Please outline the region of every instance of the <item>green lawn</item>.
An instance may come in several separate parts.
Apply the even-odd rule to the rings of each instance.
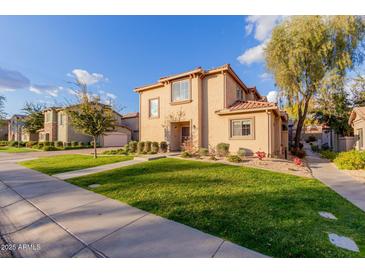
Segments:
[[[28,161],[20,162],[20,164],[24,166],[41,172],[49,175],[71,171],[83,169],[102,165],[134,159],[132,156],[101,156],[96,159],[93,158],[93,156],[72,154],[73,155],[61,155],[46,157]]]
[[[40,151],[38,150],[29,148],[21,147],[17,148],[19,147],[8,147],[4,146],[6,147],[0,147],[0,153],[3,152],[12,153],[16,153],[29,152]]]
[[[221,164],[172,159],[161,159],[83,177],[68,179],[69,182],[87,189],[89,184],[98,183],[102,186],[91,190],[139,208],[193,227],[271,256],[280,257],[365,257],[365,213],[344,199],[317,180],[256,169]],[[327,231],[350,237],[356,241],[362,252],[356,253],[336,247],[329,242]],[[338,217],[337,221],[324,219],[318,215],[318,211],[329,211]]]

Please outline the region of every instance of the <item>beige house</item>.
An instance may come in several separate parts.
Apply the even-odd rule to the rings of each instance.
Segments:
[[[17,114],[11,117],[8,122],[8,141],[20,141],[24,142],[31,141],[38,141],[38,133],[27,133],[23,127],[24,124],[23,119],[27,116],[23,115]]]
[[[132,140],[138,141],[139,139],[139,113],[137,112],[133,112],[131,113],[127,113],[122,115],[121,118],[121,123],[126,126],[130,128],[132,131]]]
[[[353,128],[354,130],[355,139],[355,143],[354,147],[358,150],[364,150],[365,148],[364,140],[365,120],[365,107],[355,107],[350,114],[349,123]]]
[[[8,139],[8,126],[9,120],[5,119],[1,120],[0,118],[0,141],[7,141]]]
[[[52,107],[44,110],[44,128],[39,131],[39,141],[59,141],[64,143],[79,142],[88,143],[92,141],[92,137],[78,132],[72,126],[70,118],[67,114],[65,108],[58,107]],[[126,144],[131,140],[132,134],[132,130],[126,125],[122,124],[122,116],[118,113],[114,111],[114,117],[116,121],[116,125],[114,130],[100,137],[98,141],[101,146],[106,147],[115,147],[122,146]]]
[[[233,154],[241,148],[245,149],[248,155],[254,153],[259,150],[264,151],[270,156],[283,156],[285,150],[288,146],[287,117],[286,113],[281,111],[276,104],[267,102],[266,97],[261,96],[255,87],[250,88],[246,86],[228,64],[223,66],[208,70],[203,70],[200,66],[196,69],[175,75],[160,78],[156,83],[136,88],[134,90],[140,94],[140,117],[139,124],[141,141],[167,141],[171,151],[180,150],[183,143],[187,140],[191,140],[195,146],[208,148],[222,142],[230,144],[230,150]]]

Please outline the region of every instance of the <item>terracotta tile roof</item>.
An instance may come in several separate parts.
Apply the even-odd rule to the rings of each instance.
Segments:
[[[258,109],[263,108],[276,107],[276,104],[274,103],[262,101],[237,101],[229,107],[229,110],[232,111],[242,110],[249,109]]]
[[[127,118],[134,118],[139,116],[139,112],[129,112],[131,113],[127,113],[122,115],[122,119]]]

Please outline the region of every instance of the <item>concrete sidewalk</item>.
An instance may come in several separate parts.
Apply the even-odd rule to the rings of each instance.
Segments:
[[[145,161],[147,160],[141,159],[133,159],[133,160],[118,162],[116,163],[103,165],[85,169],[66,172],[52,175],[54,177],[62,180],[66,180],[71,178],[84,176],[92,174],[110,170],[126,166],[137,164]]]
[[[16,244],[15,255],[21,257],[140,257],[144,258],[185,257],[266,257],[261,254],[176,222],[168,220],[70,184],[58,179],[23,167],[13,163],[1,163],[0,168],[0,231],[7,242]]]
[[[364,211],[365,211],[365,184],[358,181],[349,175],[337,169],[335,165],[326,159],[321,158],[318,154],[312,152],[310,148],[306,147],[307,158],[310,169],[311,168],[313,176],[328,186],[343,197]]]

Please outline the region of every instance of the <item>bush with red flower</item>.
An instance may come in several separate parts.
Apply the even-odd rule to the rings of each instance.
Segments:
[[[258,158],[260,159],[258,160],[264,160],[262,159],[266,157],[266,153],[263,151],[258,151],[255,153]]]
[[[293,162],[296,164],[294,165],[301,166],[302,166],[303,163],[301,159],[297,157],[294,157]]]

